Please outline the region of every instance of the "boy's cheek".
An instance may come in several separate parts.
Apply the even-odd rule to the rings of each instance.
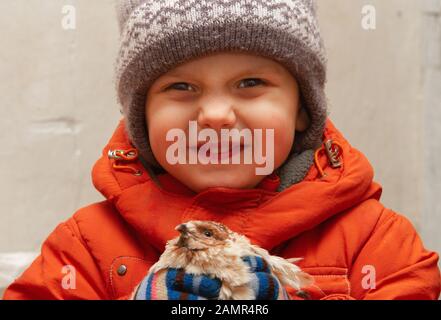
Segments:
[[[252,145],[255,149],[256,139],[261,139],[262,147],[262,155],[272,156],[276,166],[282,163],[286,159],[290,152],[294,141],[295,129],[293,124],[294,120],[288,119],[283,114],[273,113],[265,118],[261,117],[255,117],[247,122],[248,129],[252,131]],[[161,116],[161,112],[157,114],[148,120],[148,127],[149,141],[155,158],[160,162],[164,163],[166,160],[167,149],[176,141],[167,141],[167,136],[172,130],[177,129],[185,133],[185,139],[189,139],[189,133],[188,129],[189,125],[188,120],[182,118],[178,116],[170,116],[169,112],[166,117]],[[256,129],[260,129],[260,134],[256,134]],[[272,138],[269,132],[270,129],[272,132]],[[267,146],[268,142],[271,146]]]
[[[293,124],[285,118],[286,119],[278,119],[278,121],[270,124],[267,123],[263,131],[265,133],[263,136],[263,141],[266,147],[266,143],[273,143],[273,151],[275,155],[276,160],[282,158],[291,151],[292,147],[294,143],[295,135],[295,129]],[[269,136],[267,139],[268,130],[273,130],[273,135],[272,140]],[[265,147],[267,150],[269,149]]]
[[[176,117],[161,118],[157,117],[153,118],[147,123],[148,129],[149,140],[151,145],[155,144],[159,146],[163,146],[167,144],[171,144],[172,142],[167,141],[167,136],[177,129],[181,131],[184,131],[187,136],[188,121],[179,121],[179,118],[175,116]]]
[[[294,143],[295,137],[295,130],[289,129],[285,129],[287,130],[277,130],[275,134],[275,148],[276,148],[278,152],[277,153],[282,155],[290,152]]]
[[[152,126],[151,128],[150,126],[148,131],[149,137],[149,142],[154,156],[160,163],[164,161],[167,148],[174,142],[170,142],[166,141],[166,132],[165,130],[160,128],[156,128],[156,126]]]

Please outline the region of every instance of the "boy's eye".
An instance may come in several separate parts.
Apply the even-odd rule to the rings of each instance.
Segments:
[[[257,78],[248,78],[250,79],[245,79],[241,81],[239,86],[240,88],[253,87],[260,85],[262,85],[266,83],[262,80]]]
[[[194,91],[194,89],[190,84],[183,82],[178,82],[180,83],[175,83],[168,87],[167,90],[172,89],[178,90],[181,91]]]

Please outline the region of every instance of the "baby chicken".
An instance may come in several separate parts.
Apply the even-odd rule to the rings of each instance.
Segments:
[[[165,250],[158,261],[148,271],[154,273],[167,268],[182,268],[185,272],[199,275],[203,274],[218,278],[222,281],[222,285],[219,296],[219,300],[248,300],[254,298],[254,293],[250,287],[251,275],[249,267],[241,258],[247,256],[260,256],[265,260],[274,276],[278,278],[282,285],[292,287],[298,290],[303,287],[311,284],[313,278],[293,263],[302,259],[287,259],[270,255],[268,251],[253,244],[244,236],[234,232],[221,223],[209,221],[191,221],[179,225],[175,228],[181,235],[167,242]]]

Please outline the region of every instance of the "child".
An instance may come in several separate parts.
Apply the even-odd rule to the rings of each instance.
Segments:
[[[42,245],[41,254],[32,264],[5,292],[4,299],[130,299],[137,288],[136,299],[155,299],[216,298],[216,279],[170,271],[163,275],[147,275],[148,268],[159,259],[167,241],[177,236],[176,226],[190,220],[211,220],[221,222],[272,253],[286,258],[303,257],[297,264],[314,278],[314,283],[298,294],[291,288],[280,288],[258,259],[245,257],[255,273],[256,298],[365,299],[438,299],[440,291],[438,255],[425,249],[416,231],[406,218],[380,204],[381,186],[373,181],[373,169],[362,153],[352,147],[328,119],[324,88],[326,80],[326,62],[323,44],[318,28],[313,0],[202,0],[119,0],[118,10],[122,36],[120,53],[117,64],[117,89],[124,116],[92,172],[94,186],[105,196],[106,200],[81,209],[65,222],[60,224]],[[261,140],[244,139],[230,147],[218,149],[224,129],[249,130],[253,139],[262,133]],[[266,151],[266,157],[260,157],[254,152],[251,163],[219,163],[239,154],[242,160],[250,147]],[[206,135],[193,138],[205,129]]]

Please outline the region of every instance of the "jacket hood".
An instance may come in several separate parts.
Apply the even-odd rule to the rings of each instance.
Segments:
[[[149,243],[162,253],[167,241],[177,236],[176,225],[189,220],[212,220],[222,222],[234,231],[244,234],[254,243],[270,250],[305,231],[312,229],[330,218],[371,198],[379,200],[382,191],[381,186],[373,181],[373,169],[366,157],[359,151],[351,146],[328,118],[325,129],[326,135],[340,146],[343,165],[339,168],[331,167],[325,152],[318,152],[316,160],[303,180],[280,192],[275,192],[281,180],[274,174],[265,177],[255,189],[233,189],[221,187],[210,188],[196,194],[168,173],[158,176],[159,186],[153,181],[139,160],[125,130],[125,123],[122,119],[92,170],[92,178],[94,186],[107,199],[112,202],[122,217],[137,234],[138,238]],[[323,178],[321,172],[327,174]]]

